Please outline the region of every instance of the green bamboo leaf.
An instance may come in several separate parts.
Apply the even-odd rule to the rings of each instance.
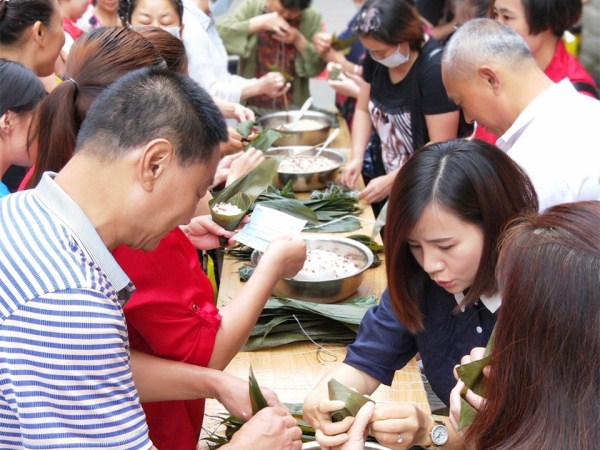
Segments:
[[[213,221],[227,230],[231,231],[235,230],[252,205],[252,201],[246,193],[242,192],[237,192],[226,201],[228,202],[209,202],[211,209],[211,214]],[[216,212],[213,208],[220,203],[225,203],[238,207],[240,212],[236,214],[225,214]]]
[[[378,243],[372,239],[368,236],[363,234],[359,234],[355,235],[347,236],[347,238],[355,240],[363,244],[369,248],[373,253],[378,253],[384,251],[384,246]]]
[[[236,128],[236,131],[241,135],[242,139],[246,140],[252,133],[255,125],[255,121],[253,120],[250,120],[239,123]]]
[[[249,382],[249,392],[252,408],[253,415],[262,409],[268,406],[268,403],[265,398],[261,391],[257,381],[254,375],[252,367],[250,365]]]
[[[287,82],[291,82],[294,80],[293,76],[285,71],[279,66],[276,64],[267,63],[267,68],[272,72],[277,72],[281,74]]]
[[[261,205],[280,211],[301,219],[307,220],[311,224],[318,224],[319,221],[317,216],[313,210],[307,207],[297,200],[283,198],[276,200],[261,201]]]
[[[374,401],[347,387],[332,377],[328,382],[329,400],[339,400],[345,402],[345,407],[340,410],[331,413],[332,422],[337,422],[341,421],[348,416],[355,416],[361,407],[368,402],[372,402]]]
[[[494,341],[494,330],[493,330],[485,350],[484,358],[467,364],[463,364],[457,367],[456,370],[460,380],[466,385],[461,392],[461,408],[459,420],[459,431],[471,424],[477,414],[477,410],[468,403],[465,398],[468,389],[481,396],[485,396],[486,383],[486,379],[482,371],[489,363]]]
[[[336,222],[322,226],[316,227],[306,226],[303,231],[332,233],[341,232],[350,232],[358,230],[361,228],[361,223],[357,218],[353,217],[348,217]],[[334,219],[330,219],[326,221],[333,220]]]
[[[218,202],[228,202],[228,200],[239,192],[245,193],[250,199],[253,204],[261,193],[271,184],[280,161],[279,157],[273,157],[264,161],[257,167],[222,190],[209,202],[210,206]]]
[[[332,38],[331,47],[336,50],[339,50],[337,51],[348,49],[351,45],[353,43],[357,40],[357,36],[351,36],[347,38],[341,39],[340,39],[335,35],[337,34],[333,34]]]
[[[284,136],[284,133],[273,129],[264,129],[259,132],[255,138],[244,147],[245,150],[249,147],[253,147],[258,150],[265,151],[272,147],[273,143],[280,138]]]

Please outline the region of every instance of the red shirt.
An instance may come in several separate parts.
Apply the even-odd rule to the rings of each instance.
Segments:
[[[566,47],[562,39],[559,39],[556,50],[552,59],[544,72],[553,82],[558,82],[567,77],[572,83],[579,82],[584,82],[597,89],[595,81],[578,59],[566,50]],[[486,127],[477,125],[474,137],[489,142],[495,144],[498,138],[493,134],[487,131]],[[583,94],[593,97],[593,95],[585,91],[579,91]]]
[[[161,357],[207,367],[212,354],[221,317],[215,305],[212,285],[201,267],[196,249],[182,231],[178,228],[169,233],[154,251],[146,252],[119,246],[113,253],[117,261],[135,284],[137,290],[124,307],[131,348]],[[204,400],[157,402],[143,404],[152,441],[156,447],[162,450],[196,450],[204,414]]]
[[[62,23],[64,31],[68,33],[73,39],[74,40],[76,40],[84,33],[72,20],[67,17],[63,16],[62,21]]]

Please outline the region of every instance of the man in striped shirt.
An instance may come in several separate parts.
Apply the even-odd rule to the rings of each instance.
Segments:
[[[36,189],[7,196],[0,203],[0,449],[59,448],[147,449],[152,447],[129,364],[129,345],[122,309],[134,288],[109,251],[120,245],[150,250],[173,228],[190,220],[200,198],[204,196],[212,180],[219,158],[218,144],[228,139],[225,122],[209,96],[190,79],[162,69],[153,68],[137,71],[123,77],[99,96],[89,111],[79,133],[75,155],[59,174],[46,173]]]

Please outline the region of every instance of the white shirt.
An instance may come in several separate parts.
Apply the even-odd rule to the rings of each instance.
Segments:
[[[531,179],[540,200],[540,211],[561,203],[585,200],[600,200],[600,102],[577,92],[569,81],[565,79],[538,95],[518,117],[506,133],[498,139],[496,145],[503,150],[524,169]]]
[[[183,0],[184,9],[183,20],[184,27],[182,36],[188,58],[188,66],[189,76],[197,82],[212,95],[231,102],[240,103],[241,89],[246,80],[241,77],[231,75],[228,71],[228,56],[223,43],[216,29],[214,19],[202,11],[197,5],[197,0]]]

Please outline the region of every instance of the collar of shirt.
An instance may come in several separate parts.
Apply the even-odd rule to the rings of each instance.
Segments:
[[[106,275],[118,293],[118,297],[122,305],[127,301],[135,289],[132,282],[118,264],[98,234],[93,225],[78,204],[65,193],[53,179],[57,175],[52,172],[45,172],[35,190],[36,194],[40,201],[69,228],[84,247],[92,259]]]
[[[480,300],[484,305],[491,313],[495,313],[501,305],[501,297],[499,293],[491,296],[480,296]],[[459,305],[465,297],[463,293],[454,294],[454,296],[456,301]],[[464,312],[463,308],[460,309]]]
[[[197,0],[183,0],[183,4],[185,9],[184,14],[188,13],[194,17],[200,23],[202,27],[206,30],[215,25],[214,17],[205,13],[198,6]]]
[[[509,151],[522,134],[526,131],[527,127],[538,117],[545,114],[549,111],[556,111],[555,97],[558,92],[570,90],[576,92],[569,79],[564,79],[541,93],[524,109],[511,126],[497,141],[496,144],[499,148],[505,151]]]

